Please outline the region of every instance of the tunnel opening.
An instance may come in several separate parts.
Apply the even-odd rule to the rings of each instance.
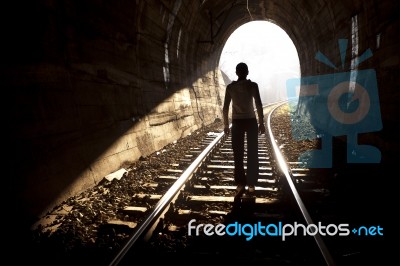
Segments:
[[[219,68],[223,74],[226,85],[237,78],[235,72],[235,66],[240,62],[245,62],[249,67],[249,79],[258,83],[260,90],[261,98],[264,105],[280,101],[287,100],[286,87],[286,81],[291,78],[300,78],[300,65],[299,58],[296,47],[286,31],[276,24],[265,20],[249,21],[237,28],[228,38],[223,48],[219,62]]]

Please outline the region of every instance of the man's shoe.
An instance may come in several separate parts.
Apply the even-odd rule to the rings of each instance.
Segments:
[[[236,189],[236,193],[234,197],[234,205],[239,205],[241,201],[241,198],[243,194],[245,191],[245,186],[243,185],[238,185]]]
[[[244,193],[245,189],[245,186],[243,185],[238,185],[236,189],[236,195],[240,195]]]
[[[250,194],[254,194],[255,192],[255,186],[254,185],[250,185],[249,187],[248,185],[248,193]]]

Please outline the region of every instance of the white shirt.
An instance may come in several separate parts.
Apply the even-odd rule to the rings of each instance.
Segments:
[[[232,119],[241,119],[256,118],[254,105],[256,106],[259,121],[263,124],[263,115],[262,104],[259,91],[258,84],[249,80],[241,80],[237,81],[234,81],[230,84],[226,88],[223,110],[223,115],[225,128],[229,126],[228,114],[231,101],[232,101]]]

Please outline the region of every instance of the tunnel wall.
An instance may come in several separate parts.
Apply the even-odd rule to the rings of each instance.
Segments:
[[[107,3],[102,1],[72,1],[43,1],[26,3],[26,9],[21,10],[14,6],[13,28],[9,32],[10,36],[4,69],[7,87],[12,91],[11,123],[13,128],[12,163],[19,170],[12,173],[14,177],[10,181],[16,211],[26,214],[27,221],[31,222],[54,205],[98,183],[104,176],[156,151],[168,144],[221,117],[221,98],[224,92],[223,80],[215,66],[207,63],[207,44],[198,47],[196,34],[201,37],[203,29],[195,23],[190,15],[196,12],[196,5],[184,5],[178,1],[164,4],[157,1],[120,1]]]
[[[380,117],[382,124],[381,130],[358,135],[358,144],[367,144],[377,147],[381,152],[381,162],[388,166],[392,163],[399,146],[396,140],[397,108],[397,100],[400,96],[398,75],[393,74],[400,70],[400,58],[399,53],[400,39],[398,38],[400,23],[398,15],[399,10],[399,3],[395,1],[370,1],[356,1],[326,2],[318,1],[312,4],[301,7],[297,6],[298,13],[303,13],[304,22],[300,22],[301,27],[288,27],[284,25],[295,44],[299,54],[302,77],[313,76],[345,72],[352,70],[365,70],[370,69],[376,71],[376,75],[379,99]],[[342,68],[338,39],[347,39],[348,43],[343,67]],[[371,51],[372,56],[359,64],[356,68],[351,66],[352,62],[357,59],[367,50]],[[325,55],[337,68],[335,69],[317,60],[315,56],[318,51]],[[338,138],[346,142],[346,136]]]

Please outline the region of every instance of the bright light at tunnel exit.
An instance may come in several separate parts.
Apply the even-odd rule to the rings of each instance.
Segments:
[[[287,100],[286,89],[286,80],[300,77],[300,65],[297,51],[292,41],[285,31],[276,24],[266,21],[253,21],[242,25],[234,31],[228,39],[224,47],[220,57],[219,66],[222,72],[225,73],[230,80],[236,80],[235,68],[238,62],[245,62],[249,68],[249,73],[248,78],[258,83],[263,104],[266,104],[278,101]]]

